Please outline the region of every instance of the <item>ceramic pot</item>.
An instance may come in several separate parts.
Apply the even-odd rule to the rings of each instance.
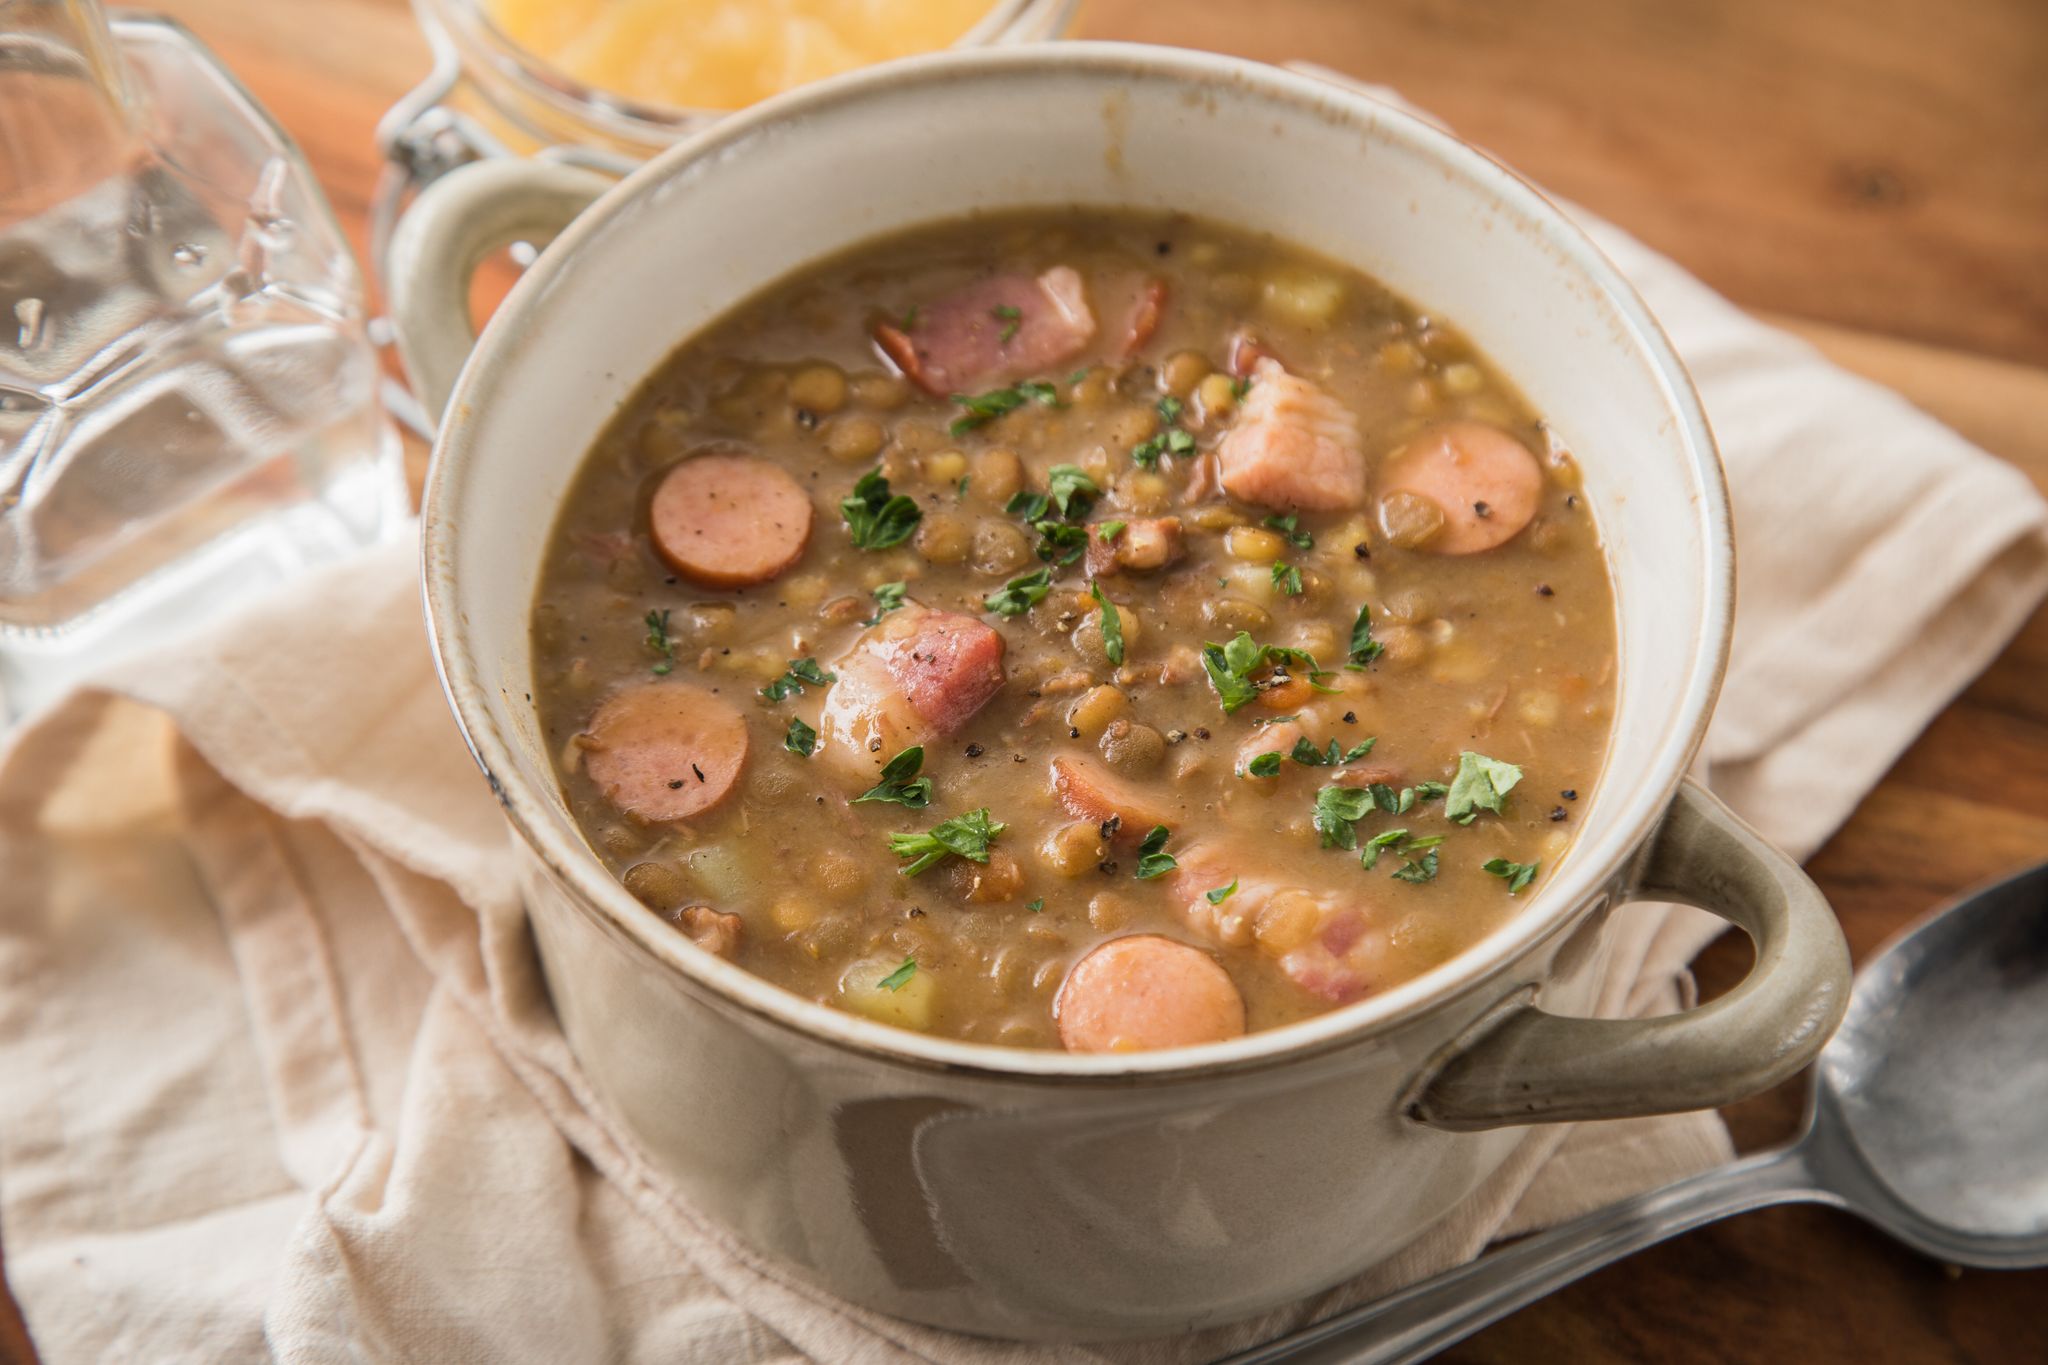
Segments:
[[[1723,671],[1730,629],[1733,555],[1724,477],[1692,386],[1656,325],[1612,266],[1535,190],[1483,155],[1405,113],[1323,83],[1255,64],[1168,49],[1079,44],[922,58],[862,72],[767,102],[671,149],[618,185],[554,163],[489,162],[454,173],[425,194],[396,243],[394,304],[410,366],[428,402],[448,405],[423,508],[425,592],[435,650],[460,725],[515,831],[535,937],[562,1026],[601,1099],[691,1201],[803,1276],[862,1305],[955,1329],[1022,1337],[1099,1337],[1183,1329],[1238,1317],[1334,1283],[1400,1248],[1471,1192],[1535,1124],[1716,1106],[1778,1082],[1813,1056],[1839,1018],[1848,985],[1847,954],[1829,908],[1801,872],[1687,778]],[[568,816],[532,706],[528,612],[556,509],[583,453],[634,387],[681,339],[788,272],[878,234],[982,209],[1074,204],[1182,210],[1285,238],[1361,268],[1462,327],[1552,421],[1579,458],[1616,576],[1620,633],[1619,709],[1603,778],[1582,800],[1579,841],[1508,926],[1430,973],[1328,1015],[1220,1044],[1119,1057],[1001,1049],[895,1030],[800,999],[692,947],[609,876]],[[1655,1020],[1588,1019],[1615,909],[1631,898],[1690,901],[1727,917],[1756,939],[1756,964],[1742,985],[1707,1007]],[[468,361],[465,285],[477,261],[508,240],[544,238],[570,221],[498,312]]]

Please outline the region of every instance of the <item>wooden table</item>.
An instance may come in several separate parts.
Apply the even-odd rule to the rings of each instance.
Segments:
[[[1276,61],[1305,57],[1399,89],[1543,183],[1637,233],[1746,307],[1773,315],[1852,367],[1888,383],[2048,487],[2048,4],[2033,0],[1287,0],[1244,3],[1084,0],[1078,34],[1197,46]],[[1755,1213],[1635,1257],[1521,1313],[1449,1353],[1457,1361],[2048,1360],[2048,1273],[1957,1273],[1912,1255],[1843,1216],[1806,1208]],[[1945,711],[1812,863],[1859,957],[1902,925],[1958,891],[2048,856],[2048,614],[2038,612],[1993,667]],[[301,142],[359,244],[377,161],[371,138],[376,117],[424,71],[424,49],[404,0],[155,0],[214,47]],[[1791,1085],[1727,1112],[1740,1146],[1755,1148],[1785,1135],[1796,1121],[1801,1091]],[[1748,949],[1735,935],[1707,953],[1700,974],[1710,991],[1741,976]],[[0,1354],[30,1354],[17,1323],[0,1322]]]

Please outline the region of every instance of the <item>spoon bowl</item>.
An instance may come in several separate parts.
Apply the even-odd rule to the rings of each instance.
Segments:
[[[1323,1362],[1378,1365],[1420,1360],[1598,1268],[1680,1233],[1740,1212],[1790,1202],[1815,1202],[1846,1210],[1927,1255],[1955,1264],[2003,1270],[2048,1265],[2048,1006],[2048,863],[1977,891],[1924,918],[1880,948],[1857,975],[1844,1020],[1816,1061],[1805,1126],[1792,1143],[1615,1204],[1513,1244],[1457,1269],[1238,1356],[1220,1365]]]

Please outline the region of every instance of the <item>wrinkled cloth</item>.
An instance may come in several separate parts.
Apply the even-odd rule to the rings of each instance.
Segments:
[[[1210,1359],[1474,1256],[1491,1240],[1542,1226],[1730,1158],[1726,1132],[1712,1113],[1538,1129],[1474,1197],[1388,1263],[1307,1302],[1194,1336],[1105,1346],[1028,1346],[965,1337],[884,1318],[825,1296],[762,1260],[683,1201],[596,1103],[551,1014],[509,869],[508,834],[446,711],[419,621],[414,546],[398,544],[312,578],[190,643],[120,669],[18,734],[0,765],[0,1246],[32,1334],[50,1364],[132,1361],[767,1361],[1180,1362]],[[2048,589],[2048,510],[2022,477],[1884,391],[1833,368],[1802,343],[1754,322],[1623,232],[1580,217],[1652,306],[1698,381],[1729,467],[1742,550],[1733,668],[1705,750],[1713,786],[1766,834],[1801,856],[1815,849],[1949,697],[1985,666]],[[1688,1003],[1687,962],[1721,925],[1698,911],[1637,905],[1620,915],[1602,1010],[1651,1015]]]

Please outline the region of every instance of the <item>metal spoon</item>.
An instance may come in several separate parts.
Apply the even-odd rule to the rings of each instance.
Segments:
[[[1438,1351],[1600,1267],[1676,1235],[1739,1212],[1790,1202],[1814,1202],[1849,1211],[1930,1257],[1976,1268],[2024,1268],[2048,1264],[2048,939],[2048,864],[1967,896],[1924,919],[1883,948],[1858,973],[1844,1023],[1817,1060],[1804,1128],[1791,1144],[1635,1197],[1513,1244],[1474,1262],[1221,1363],[1227,1365],[1411,1362]]]

